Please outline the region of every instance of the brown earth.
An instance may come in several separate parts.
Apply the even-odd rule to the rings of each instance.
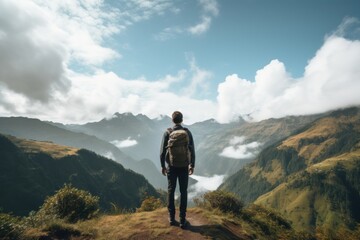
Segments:
[[[181,229],[178,224],[175,226],[169,226],[167,210],[166,208],[152,212],[144,212],[132,214],[125,214],[113,216],[108,216],[93,221],[96,221],[93,226],[96,233],[93,237],[97,239],[131,239],[135,240],[152,239],[164,239],[168,240],[179,239],[197,240],[210,239],[244,239],[246,240],[254,238],[244,232],[241,226],[233,221],[215,216],[212,220],[211,216],[205,216],[205,212],[202,209],[192,208],[188,210],[187,219],[189,223],[185,229]]]

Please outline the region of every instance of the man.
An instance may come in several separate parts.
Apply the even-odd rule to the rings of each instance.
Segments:
[[[174,195],[176,187],[177,179],[179,180],[180,194],[180,227],[185,228],[187,223],[186,219],[187,199],[187,192],[189,175],[193,174],[195,165],[195,151],[193,138],[190,131],[182,126],[183,116],[181,112],[175,111],[172,115],[172,120],[175,125],[171,128],[167,129],[163,136],[160,152],[160,158],[162,170],[162,174],[168,178],[168,201],[169,221],[172,226],[176,224],[175,217],[175,210]],[[167,169],[165,166],[165,161],[167,164]]]

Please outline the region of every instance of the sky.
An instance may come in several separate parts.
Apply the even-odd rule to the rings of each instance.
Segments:
[[[233,121],[240,116],[253,121],[295,115],[312,114],[360,104],[360,0],[185,0],[21,0],[0,0],[0,116],[23,116],[65,123],[84,123],[110,117],[117,112],[141,113],[153,118],[180,110],[184,115],[184,122],[188,124],[213,118],[222,123]]]

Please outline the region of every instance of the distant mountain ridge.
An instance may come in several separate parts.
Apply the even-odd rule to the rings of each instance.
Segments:
[[[35,210],[42,204],[46,196],[53,195],[55,191],[61,188],[64,183],[70,183],[75,187],[86,190],[95,195],[100,197],[100,204],[103,210],[110,210],[112,203],[121,208],[132,208],[139,207],[142,200],[146,195],[158,197],[159,195],[152,185],[141,175],[126,169],[120,164],[84,149],[78,149],[71,147],[57,145],[49,142],[42,142],[22,139],[6,136],[0,134],[0,206],[4,212],[12,212],[18,215],[27,215],[30,211]]]
[[[214,126],[214,130],[203,133],[201,141],[199,141],[197,146],[198,160],[198,168],[201,174],[210,176],[216,174],[224,174],[231,175],[248,163],[254,160],[259,151],[265,148],[275,142],[290,135],[293,132],[320,117],[322,115],[311,115],[307,116],[293,116],[277,119],[269,119],[258,122],[249,122],[241,121],[234,123],[223,125]],[[233,152],[240,151],[241,147],[250,143],[256,143],[260,146],[252,150],[247,150],[250,156],[237,159],[219,155],[226,147],[231,147]],[[243,138],[245,142],[232,145],[231,143],[234,138]]]
[[[171,118],[167,116],[162,116],[162,118],[156,119],[151,119],[145,115],[141,114],[135,116],[131,113],[127,112],[125,113],[115,113],[112,117],[103,119],[97,122],[93,122],[80,125],[79,124],[63,125],[60,127],[73,131],[95,136],[107,142],[120,142],[128,140],[135,141],[133,146],[120,148],[122,151],[133,158],[138,160],[147,159],[151,160],[159,169],[160,165],[159,158],[160,141],[165,130],[172,125]]]
[[[147,160],[140,161],[136,161],[112,144],[95,136],[86,134],[79,131],[71,130],[67,129],[63,124],[44,122],[36,119],[21,117],[0,117],[0,133],[11,135],[17,137],[42,141],[50,141],[57,144],[87,149],[117,161],[124,166],[144,175],[150,182],[158,188],[165,188],[166,182],[162,176],[158,168],[156,168],[154,164],[147,162]]]
[[[36,119],[22,118],[0,118],[0,132],[26,138],[45,141],[52,141],[59,144],[72,146],[80,148],[85,148],[118,161],[126,167],[142,174],[156,187],[166,189],[166,180],[161,176],[159,156],[160,143],[165,130],[173,125],[170,117],[165,116],[155,119],[151,119],[142,114],[134,115],[130,113],[115,113],[112,117],[81,125],[77,124],[64,125],[60,123],[44,122]],[[290,117],[279,119],[270,119],[259,122],[247,122],[240,118],[235,122],[227,124],[221,124],[212,119],[186,126],[191,130],[195,141],[196,153],[196,174],[205,176],[220,175],[229,175],[239,170],[247,163],[253,161],[259,151],[273,142],[289,135],[297,129],[319,117],[318,115],[308,116]],[[240,143],[235,146],[229,145],[233,138],[244,138],[243,144],[258,143],[259,147],[251,150],[251,154],[244,158],[238,159],[221,155],[225,148],[232,147],[234,152],[242,147]],[[128,147],[120,147],[122,141],[131,141],[132,145]]]
[[[244,137],[245,141],[244,144],[251,142],[259,142],[259,148],[260,150],[272,143],[291,134],[294,131],[319,117],[321,115],[313,115],[309,116],[288,117],[279,119],[270,119],[259,122],[247,122],[243,119],[239,117],[238,121],[226,124],[222,124],[213,119],[195,123],[191,125],[183,125],[190,129],[194,138],[197,156],[196,165],[196,173],[207,176],[229,174],[234,173],[247,163],[252,161],[257,153],[257,151],[253,151],[253,156],[241,159],[237,159],[221,156],[220,153],[228,146],[232,138],[237,137]],[[170,116],[164,116],[159,119],[151,119],[146,116],[141,114],[135,115],[131,113],[116,113],[110,118],[105,118],[99,121],[80,125],[57,125],[63,128],[73,131],[95,136],[100,139],[109,142],[131,140],[137,143],[130,147],[119,148],[125,153],[135,159],[149,159],[160,169],[159,154],[160,144],[163,134],[167,128],[173,126]]]
[[[293,221],[294,226],[298,229],[314,230],[318,226],[326,225],[330,229],[335,229],[340,226],[350,227],[355,224],[360,222],[360,209],[358,204],[360,199],[360,141],[360,108],[355,107],[336,111],[320,118],[300,129],[289,137],[279,141],[268,147],[261,152],[253,163],[248,165],[227,179],[220,188],[235,192],[246,202],[253,202],[277,209],[285,216]]]

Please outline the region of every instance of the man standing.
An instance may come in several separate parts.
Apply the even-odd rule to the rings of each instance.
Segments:
[[[181,112],[175,111],[172,115],[172,120],[175,125],[171,128],[167,129],[163,136],[160,152],[160,158],[163,175],[167,176],[168,182],[168,203],[169,219],[170,225],[176,225],[175,216],[175,209],[174,196],[176,187],[177,179],[179,180],[180,194],[180,227],[184,229],[187,223],[186,219],[187,199],[187,192],[189,175],[193,174],[195,165],[195,151],[193,138],[190,131],[182,126],[183,116]],[[167,164],[167,169],[165,166],[165,161]]]

